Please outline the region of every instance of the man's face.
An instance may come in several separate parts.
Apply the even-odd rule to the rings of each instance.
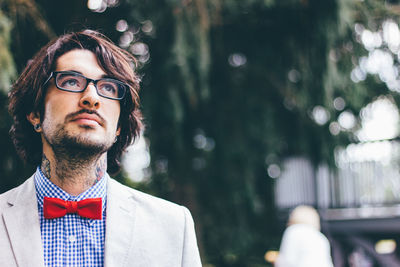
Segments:
[[[99,153],[107,151],[113,144],[117,135],[119,135],[118,121],[120,113],[120,105],[119,101],[105,98],[98,95],[96,89],[91,82],[84,92],[70,92],[57,89],[55,85],[55,80],[53,77],[49,83],[45,99],[44,117],[42,120],[42,138],[44,146],[44,152],[51,147],[54,151],[59,145],[65,149],[71,148],[81,150],[88,150],[94,153]],[[101,78],[107,74],[104,71],[98,64],[94,53],[87,50],[78,49],[67,52],[58,58],[57,63],[56,71],[72,71],[80,73],[88,78],[96,80]]]

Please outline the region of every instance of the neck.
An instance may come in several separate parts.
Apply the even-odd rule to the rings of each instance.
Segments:
[[[52,153],[48,153],[44,152],[42,157],[41,170],[53,183],[68,193],[75,196],[80,194],[87,190],[101,179],[105,173],[107,168],[107,153],[90,157],[83,158],[81,157],[64,157],[58,157]]]

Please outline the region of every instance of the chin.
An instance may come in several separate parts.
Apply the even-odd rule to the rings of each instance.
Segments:
[[[108,134],[102,129],[87,127],[72,128],[60,126],[54,131],[47,132],[45,135],[45,138],[48,142],[55,152],[59,152],[72,155],[77,154],[95,155],[103,153],[107,151],[111,148],[114,143],[114,138],[115,138],[112,134]]]
[[[98,140],[91,138],[67,138],[63,140],[63,144],[59,146],[59,149],[65,153],[72,155],[75,155],[82,158],[95,156],[96,155],[100,155],[106,152],[111,148],[112,144],[111,142],[107,142],[104,140]]]
[[[89,126],[82,126],[80,131],[69,131],[64,133],[64,138],[70,139],[72,141],[77,143],[81,143],[83,145],[88,144],[86,145],[106,144],[110,143],[112,139],[112,137],[107,136],[104,132]]]
[[[65,134],[63,135],[59,135],[51,140],[51,145],[56,152],[57,150],[68,154],[81,154],[83,153],[88,155],[92,155],[101,154],[109,150],[114,143],[107,138],[94,136],[93,134],[83,134],[73,135]]]
[[[107,147],[111,147],[113,143],[108,140],[104,138],[96,138],[96,136],[92,136],[88,135],[90,136],[77,136],[68,138],[69,140],[67,141],[71,144],[75,142],[76,146],[80,146],[84,148]]]

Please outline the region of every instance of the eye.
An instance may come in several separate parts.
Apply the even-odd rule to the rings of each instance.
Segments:
[[[113,84],[107,83],[108,84],[104,84],[102,87],[102,89],[108,92],[115,92],[116,90],[115,86]]]
[[[56,80],[58,86],[64,89],[73,90],[80,90],[80,89],[84,83],[83,78],[79,76],[71,74],[62,74],[64,75],[59,75]]]
[[[64,81],[63,81],[61,85],[64,86],[70,87],[74,87],[78,85],[80,83],[75,79],[69,79]]]
[[[99,83],[98,82],[98,87],[99,91],[101,91],[104,95],[108,96],[112,96],[113,97],[117,94],[118,90],[118,85],[112,81],[108,81],[104,80]]]

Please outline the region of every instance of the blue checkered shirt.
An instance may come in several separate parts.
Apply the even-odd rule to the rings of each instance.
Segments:
[[[41,235],[44,251],[44,258],[45,266],[88,266],[95,267],[104,265],[104,250],[106,207],[106,175],[93,186],[86,191],[77,196],[72,196],[54,184],[41,172],[40,167],[38,167],[34,176],[38,206],[40,223]],[[45,219],[43,215],[43,200],[45,196],[50,197],[56,197],[64,200],[77,201],[89,198],[102,198],[103,215],[102,220],[95,220],[83,218],[76,214],[66,214],[63,218],[49,219]]]

